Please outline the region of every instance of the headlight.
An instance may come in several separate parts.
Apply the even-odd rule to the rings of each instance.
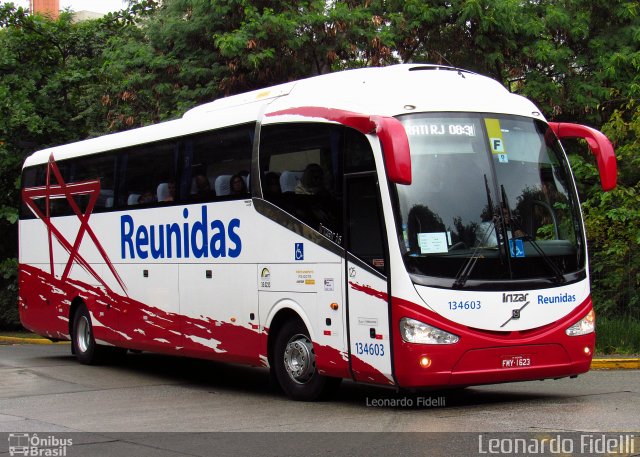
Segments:
[[[404,341],[412,343],[425,344],[453,344],[459,342],[459,337],[455,335],[419,321],[417,320],[405,317],[400,320],[400,329],[401,335]]]
[[[585,335],[594,332],[595,328],[595,314],[592,308],[585,317],[570,327],[566,329],[566,334],[569,336],[576,336]]]

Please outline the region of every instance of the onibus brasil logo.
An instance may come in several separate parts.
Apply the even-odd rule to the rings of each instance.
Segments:
[[[10,457],[17,456],[48,457],[62,457],[67,456],[67,450],[73,443],[71,438],[59,438],[53,435],[39,436],[35,433],[10,433],[8,437],[9,447],[9,453]]]

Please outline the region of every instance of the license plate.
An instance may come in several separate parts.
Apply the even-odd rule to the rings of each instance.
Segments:
[[[502,358],[501,363],[501,368],[507,369],[509,368],[513,368],[526,367],[531,366],[531,359],[529,356],[521,355],[515,356],[509,356]]]

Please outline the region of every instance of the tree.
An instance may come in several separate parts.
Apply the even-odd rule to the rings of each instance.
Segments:
[[[219,1],[166,0],[142,27],[112,41],[105,53],[104,75],[106,92],[102,99],[107,108],[105,128],[120,130],[180,116],[189,107],[224,96],[331,71],[335,69],[394,62],[390,48],[381,37],[385,28],[381,18],[360,2],[336,2],[330,6],[323,0],[310,0],[302,2],[276,1],[223,0]]]
[[[58,20],[53,21],[37,15],[28,15],[26,10],[7,3],[0,6],[0,228],[3,235],[0,245],[0,308],[0,327],[3,322],[17,325],[16,287],[17,265],[17,218],[19,179],[21,166],[26,156],[35,150],[49,146],[85,138],[95,132],[89,115],[94,105],[94,100],[86,94],[94,93],[93,87],[99,78],[104,44],[127,24],[113,14],[102,20],[73,24],[71,12],[62,13]]]

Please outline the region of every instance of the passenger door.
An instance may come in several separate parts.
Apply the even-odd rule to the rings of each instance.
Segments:
[[[345,175],[347,253],[345,277],[345,286],[348,308],[350,362],[353,375],[357,381],[383,384],[394,384],[392,372],[391,353],[389,298],[389,285],[387,275],[387,258],[377,177],[375,171]]]

